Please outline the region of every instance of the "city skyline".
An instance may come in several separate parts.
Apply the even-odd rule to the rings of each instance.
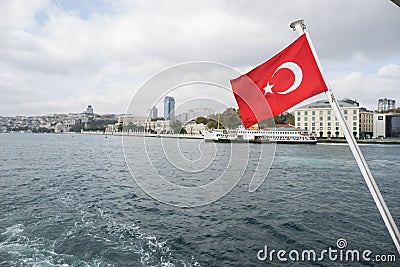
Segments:
[[[177,120],[189,126],[188,122],[196,120],[200,117],[211,118],[217,114],[214,109],[206,108],[191,108],[184,112],[173,116],[175,101],[171,96],[164,97],[164,115],[158,118],[157,109],[155,105],[147,116],[136,116],[133,114],[95,114],[93,105],[87,105],[86,110],[79,113],[62,113],[46,115],[22,116],[0,116],[0,133],[9,132],[52,132],[56,133],[72,131],[73,132],[79,132],[85,128],[97,131],[120,131],[120,123],[131,126],[131,130],[138,130],[138,127],[149,127],[152,131],[169,133],[171,130],[171,121]],[[350,119],[354,136],[364,138],[374,136],[380,136],[389,137],[398,136],[399,131],[398,127],[399,115],[391,112],[395,107],[394,101],[389,99],[379,99],[378,106],[385,107],[385,109],[372,111],[367,109],[355,100],[347,98],[338,101],[346,120]],[[327,101],[317,101],[297,108],[291,113],[294,118],[293,126],[325,137],[343,137],[338,125]],[[380,118],[388,118],[388,126],[391,130],[387,132],[382,130],[382,124],[378,130],[373,127],[372,123],[376,125],[378,116]],[[193,128],[188,128],[192,133]],[[222,114],[226,113],[228,107]],[[196,132],[201,128],[196,128]],[[384,105],[385,100],[388,104]],[[279,116],[278,120],[282,118]]]
[[[160,114],[158,112],[158,108],[155,106],[151,108],[148,114],[144,114],[140,115],[128,113],[120,113],[114,112],[104,113],[94,112],[94,105],[87,105],[79,111],[54,112],[43,114],[20,114],[6,115],[0,114],[0,117],[28,117],[47,116],[51,116],[61,114],[79,114],[88,113],[102,115],[114,115],[121,116],[125,115],[143,117],[155,118],[160,117],[164,117],[164,113]],[[377,99],[375,107],[368,109],[375,112],[382,112],[390,110],[399,108],[396,104],[396,99],[391,99],[381,98]],[[176,114],[177,108],[174,109],[174,117],[182,115],[193,112],[195,113],[199,110],[204,110],[213,111],[206,114],[216,114],[221,113],[225,110],[216,110],[205,107],[193,108],[188,108],[186,109],[179,108],[179,114]],[[384,109],[380,111],[380,105],[382,100],[387,100],[392,101],[391,106]],[[305,103],[310,103],[313,101],[305,101],[305,102],[287,111],[293,114],[295,109],[301,107]],[[164,101],[160,103],[163,108],[162,109],[164,112]],[[236,107],[226,107],[229,108],[238,108]],[[362,102],[361,105],[366,107]],[[325,101],[324,99],[321,101]],[[178,105],[181,103],[177,103]]]
[[[211,61],[228,65],[242,72],[246,72],[264,61],[295,39],[297,35],[289,29],[288,23],[299,18],[304,19],[321,61],[322,66],[337,98],[349,97],[355,99],[371,110],[376,110],[378,98],[386,98],[400,101],[400,52],[397,47],[400,40],[400,36],[395,33],[400,22],[399,7],[389,1],[354,1],[348,2],[310,1],[255,1],[250,5],[244,1],[238,1],[232,4],[228,1],[204,2],[167,3],[155,1],[149,4],[135,1],[43,1],[1,1],[0,6],[2,16],[0,20],[2,42],[0,49],[0,116],[23,115],[27,116],[59,113],[78,112],[89,103],[96,107],[98,114],[124,114],[132,97],[144,82],[157,73],[173,65],[193,61]],[[185,94],[170,94],[178,104],[196,96],[197,88]],[[236,107],[233,97],[225,100],[230,106]],[[323,94],[309,100],[324,99]],[[152,107],[143,107],[144,114]],[[215,94],[215,98],[227,97]],[[154,10],[154,5],[161,7]]]

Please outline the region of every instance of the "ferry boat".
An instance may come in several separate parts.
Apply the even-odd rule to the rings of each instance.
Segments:
[[[232,131],[224,129],[208,130],[201,131],[205,141],[218,142],[228,143],[235,142],[258,143],[273,143],[296,144],[316,144],[317,142],[316,136],[312,134],[308,134],[307,132],[302,132],[294,128],[271,128],[266,130],[256,129],[246,129],[242,127]]]
[[[205,141],[219,142],[224,143],[228,143],[236,141],[238,141],[235,133],[229,132],[225,129],[215,129],[213,130],[201,130],[200,132],[203,136]]]

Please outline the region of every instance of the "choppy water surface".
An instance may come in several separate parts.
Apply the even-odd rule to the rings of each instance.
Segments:
[[[280,261],[262,262],[257,259],[257,252],[266,245],[271,249],[297,250],[312,249],[319,251],[335,246],[338,239],[345,238],[349,248],[361,250],[369,249],[375,254],[396,254],[397,263],[375,264],[379,266],[399,266],[399,257],[348,147],[341,145],[277,145],[275,159],[267,178],[256,192],[248,193],[248,186],[256,161],[249,160],[243,177],[233,189],[222,198],[207,205],[183,208],[162,203],[143,192],[133,179],[124,160],[121,138],[104,136],[36,134],[0,134],[0,266],[255,266],[280,265]],[[171,177],[171,182],[197,186],[206,184],[226,168],[227,164],[242,166],[243,157],[233,157],[230,162],[221,156],[231,151],[231,144],[210,144],[197,140],[181,140],[182,150],[194,165],[201,153],[220,151],[210,158],[214,164],[202,166],[208,171],[198,171],[187,177],[175,175],[173,166],[168,165],[164,153],[158,153],[158,139],[146,139],[147,146],[154,149],[147,153],[134,149],[143,139],[130,136],[128,151],[130,160],[135,159],[135,169],[131,170],[139,179],[153,179],[152,167],[146,164],[149,153],[154,164],[162,166],[162,174]],[[399,164],[400,146],[365,145],[361,147],[395,221],[400,224]],[[316,263],[291,262],[287,265],[341,266],[376,265],[367,262],[350,263],[325,261]],[[194,199],[185,195],[176,195],[176,201],[188,197],[188,203]],[[250,147],[250,152],[259,153],[259,148]],[[233,169],[232,176],[241,171]]]

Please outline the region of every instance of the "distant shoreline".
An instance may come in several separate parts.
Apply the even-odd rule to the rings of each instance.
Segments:
[[[116,136],[150,137],[157,138],[171,138],[194,139],[203,139],[203,136],[199,134],[155,134],[139,132],[115,132],[93,131],[83,131],[80,133],[73,132],[57,133],[45,133],[48,134],[80,134],[93,135]],[[387,138],[381,139],[371,138],[369,139],[358,139],[356,143],[363,144],[374,144],[395,145],[400,145],[400,138]],[[337,139],[317,138],[319,144],[343,144],[348,142],[344,139]],[[0,132],[6,134],[11,132]],[[13,133],[18,133],[17,131]]]
[[[113,136],[129,136],[152,137],[172,138],[195,139],[203,139],[203,136],[199,134],[194,135],[188,134],[154,134],[139,132],[126,132],[122,133],[120,132],[116,132],[110,133],[112,132],[92,131],[83,131],[82,134],[87,134]],[[363,144],[400,144],[400,138],[396,138],[378,139],[373,138],[369,139],[358,139],[356,143]],[[347,143],[346,139],[337,139],[317,138],[319,143]]]
[[[369,139],[357,139],[357,143],[362,144],[400,144],[400,138],[396,138],[378,139],[373,138]],[[318,143],[346,143],[348,142],[344,139],[320,139],[316,138],[318,139]]]

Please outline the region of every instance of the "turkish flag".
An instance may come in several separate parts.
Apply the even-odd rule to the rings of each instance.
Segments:
[[[245,128],[247,128],[259,122],[280,114],[297,104],[313,96],[328,90],[317,64],[309,44],[306,34],[303,34],[286,48],[264,63],[247,73],[235,79],[230,81],[234,95],[239,107],[242,122]]]

